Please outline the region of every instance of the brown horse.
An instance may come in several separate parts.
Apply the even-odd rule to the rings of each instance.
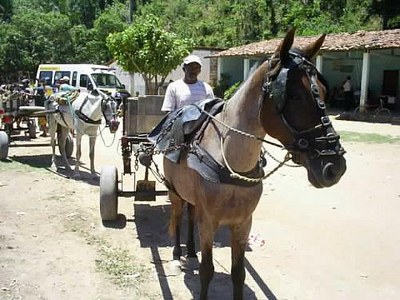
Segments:
[[[180,242],[180,227],[184,203],[188,202],[189,220],[189,235],[187,245],[188,257],[196,257],[193,235],[193,222],[197,219],[200,238],[201,257],[200,270],[201,290],[200,295],[201,299],[206,299],[209,284],[214,274],[212,251],[214,234],[221,225],[228,225],[231,231],[231,272],[234,299],[242,299],[245,276],[244,261],[245,249],[252,223],[252,214],[256,208],[263,191],[262,179],[263,175],[260,159],[265,134],[278,139],[288,152],[287,157],[306,168],[309,182],[317,188],[328,187],[337,183],[346,170],[345,153],[339,142],[339,138],[326,115],[324,103],[327,93],[327,86],[321,75],[310,61],[319,50],[325,38],[325,34],[303,49],[292,49],[295,30],[290,30],[272,57],[261,65],[224,106],[221,112],[212,117],[191,145],[188,152],[183,153],[179,163],[171,162],[168,158],[164,158],[164,171],[172,208],[170,230],[175,236],[174,259],[179,259],[182,253]],[[190,167],[190,156],[201,151],[208,160],[212,159],[219,166],[230,174],[230,178],[216,182],[205,178]]]

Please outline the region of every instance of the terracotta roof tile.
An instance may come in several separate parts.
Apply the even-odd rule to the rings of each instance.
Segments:
[[[321,48],[322,51],[341,51],[354,50],[375,49],[396,48],[400,48],[400,29],[392,29],[394,30],[376,31],[360,31],[353,33],[348,33],[328,34]],[[283,38],[275,38],[277,39],[266,40],[228,49],[220,52],[211,56],[212,57],[243,56],[260,56],[264,54],[272,54],[279,45]],[[315,40],[319,36],[306,37],[299,36],[295,37],[294,46],[300,48]]]

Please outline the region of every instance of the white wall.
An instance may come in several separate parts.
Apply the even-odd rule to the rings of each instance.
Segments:
[[[119,80],[124,84],[126,88],[132,95],[136,95],[138,91],[140,96],[145,94],[145,83],[141,75],[137,73],[134,74],[124,71],[115,61],[108,66],[115,68],[115,73]],[[200,57],[203,65],[202,70],[198,78],[210,84],[210,59],[204,58],[213,52],[211,50],[201,49],[197,49],[190,53]],[[174,81],[183,77],[182,65],[180,65],[168,75],[165,81],[165,87],[171,79]]]

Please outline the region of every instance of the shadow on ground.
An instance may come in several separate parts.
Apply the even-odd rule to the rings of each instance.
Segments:
[[[164,299],[174,299],[168,283],[168,270],[165,269],[166,265],[162,260],[159,249],[163,247],[169,247],[171,252],[170,256],[172,260],[172,249],[173,243],[168,234],[168,228],[170,212],[170,205],[153,205],[143,202],[134,202],[134,220],[141,247],[150,249]],[[230,274],[230,270],[225,269],[224,273],[216,271],[209,287],[209,299],[228,299],[232,298],[232,284]],[[200,299],[200,291],[199,262],[197,259],[188,259],[182,258],[187,262],[183,264],[184,280],[185,284],[192,295],[193,299]],[[249,273],[268,299],[276,299],[276,298],[254,268],[249,261],[245,259],[245,267]],[[216,233],[214,241],[214,252],[217,248],[230,247],[230,233],[227,227],[222,227]],[[185,245],[187,233],[187,216],[185,215],[183,219],[181,238],[181,243]],[[257,299],[253,290],[245,284],[244,289],[244,299]],[[195,231],[195,241],[197,254],[200,258],[199,247],[199,240],[196,228]],[[182,246],[183,256],[186,256],[186,247]],[[214,260],[214,265],[218,264],[218,261]],[[249,247],[247,250],[252,251]]]

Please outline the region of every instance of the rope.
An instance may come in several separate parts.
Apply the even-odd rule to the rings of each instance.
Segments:
[[[291,159],[289,152],[286,154],[284,160],[278,163],[280,164],[267,174],[261,177],[255,178],[250,178],[239,174],[234,171],[228,163],[223,150],[223,137],[219,140],[221,141],[220,146],[221,144],[221,152],[224,162],[226,166],[230,172],[230,177],[240,179],[244,181],[251,182],[259,182],[267,178],[277,171],[280,168],[289,160]]]
[[[113,138],[111,142],[111,144],[107,145],[104,138],[102,132],[107,128],[105,127],[104,126],[102,130],[99,129],[99,134],[103,142],[103,145],[108,148],[109,148],[113,145],[115,141],[116,133],[113,133]]]
[[[199,107],[202,111],[203,112],[218,123],[223,126],[234,132],[245,136],[249,138],[264,142],[265,143],[275,146],[279,148],[284,149],[284,146],[281,145],[270,141],[265,140],[264,138],[258,137],[252,134],[247,133],[238,129],[232,127],[226,124],[219,120],[214,116],[203,109],[202,109]]]
[[[232,127],[219,120],[214,116],[203,109],[199,107],[197,107],[201,110],[211,118],[221,125],[238,134],[240,134],[249,138],[257,140],[274,146],[278,147],[283,150],[285,149],[284,146],[278,144],[273,142],[268,141],[263,138],[258,137],[252,134],[247,133],[238,129]],[[269,157],[279,164],[283,163],[285,166],[292,167],[300,167],[300,165],[295,165],[285,163],[290,160],[290,158],[286,160],[285,158],[283,162],[282,162],[277,159],[268,151],[263,147],[263,152],[267,154]],[[288,153],[285,157],[290,153],[288,151]],[[222,154],[223,152],[221,148]]]

